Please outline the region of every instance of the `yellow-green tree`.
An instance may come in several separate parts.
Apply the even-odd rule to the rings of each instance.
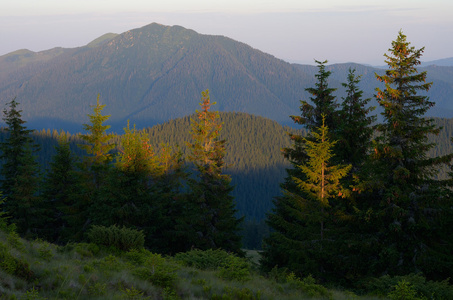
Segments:
[[[296,166],[301,175],[290,177],[296,190],[283,190],[284,195],[275,202],[275,206],[267,221],[274,231],[270,235],[265,241],[265,249],[262,262],[265,268],[286,267],[302,276],[312,275],[324,279],[336,276],[336,249],[340,242],[338,234],[338,229],[335,224],[337,216],[334,202],[348,195],[350,191],[342,186],[340,180],[347,175],[352,165],[336,165],[333,161],[334,155],[333,150],[336,142],[330,140],[328,128],[323,118],[322,125],[312,130],[303,140],[307,157],[306,161]]]
[[[102,116],[102,111],[106,105],[101,105],[99,99],[101,95],[97,95],[97,104],[93,106],[93,114],[89,114],[90,124],[83,124],[83,129],[88,132],[80,137],[87,143],[79,145],[79,147],[85,150],[88,155],[86,158],[86,163],[93,172],[95,185],[99,188],[101,177],[100,179],[100,174],[105,166],[112,161],[112,155],[110,152],[115,148],[115,144],[112,141],[114,134],[107,134],[107,130],[111,127],[103,123],[110,118],[110,115]]]
[[[332,165],[333,149],[337,141],[330,141],[328,133],[328,127],[326,126],[323,117],[323,122],[321,127],[317,128],[310,133],[309,138],[304,138],[305,144],[305,148],[308,158],[307,163],[297,166],[306,177],[302,179],[293,176],[294,181],[297,185],[307,196],[307,203],[312,202],[307,205],[316,209],[319,213],[310,212],[307,216],[311,219],[313,218],[318,220],[320,225],[320,240],[324,241],[324,235],[325,211],[330,208],[330,200],[335,198],[348,196],[349,191],[341,186],[340,180],[347,175],[351,168],[351,165]]]
[[[196,117],[191,118],[191,130],[192,142],[187,144],[190,150],[189,160],[195,165],[195,178],[189,179],[189,185],[191,189],[189,197],[191,205],[190,209],[192,216],[192,224],[188,224],[191,231],[193,246],[200,249],[221,248],[229,251],[240,252],[240,239],[238,226],[242,220],[235,217],[236,210],[231,193],[233,189],[230,176],[222,173],[224,165],[225,147],[225,140],[221,140],[219,136],[222,128],[222,124],[219,119],[219,113],[210,111],[211,106],[216,103],[211,103],[208,90],[202,92],[202,98],[200,103],[201,109],[196,111]]]

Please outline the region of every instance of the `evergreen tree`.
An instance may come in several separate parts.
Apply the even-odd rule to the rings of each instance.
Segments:
[[[3,161],[1,173],[2,177],[1,183],[3,192],[7,198],[5,207],[7,212],[11,215],[11,221],[17,225],[19,233],[31,235],[36,235],[37,228],[41,213],[40,208],[40,198],[38,197],[39,167],[33,154],[39,148],[33,142],[30,136],[31,130],[27,129],[21,116],[22,111],[17,109],[18,104],[15,99],[8,103],[9,109],[4,109],[4,120],[8,127],[6,128],[8,135],[5,141],[0,146],[2,153],[1,157]]]
[[[190,222],[187,218],[188,215],[186,211],[187,207],[185,189],[186,181],[188,176],[181,151],[172,147],[167,144],[161,144],[159,148],[158,157],[160,167],[158,177],[155,178],[155,184],[159,193],[154,202],[154,226],[155,230],[148,237],[149,247],[156,252],[170,254],[186,251],[191,244],[186,243],[186,239],[185,224]]]
[[[263,255],[262,263],[269,269],[275,266],[286,267],[304,276],[311,274],[324,279],[336,270],[332,267],[334,258],[332,253],[335,249],[337,244],[336,230],[334,223],[328,222],[333,226],[326,228],[327,222],[335,218],[335,212],[330,202],[340,197],[345,197],[349,192],[340,185],[340,180],[345,177],[351,168],[351,165],[336,165],[332,164],[334,141],[330,141],[327,126],[324,124],[310,132],[308,137],[303,139],[306,153],[308,158],[306,162],[297,166],[305,176],[303,178],[291,177],[300,192],[291,192],[285,189],[283,197],[279,198],[273,211],[268,217],[268,223],[274,230],[266,241],[265,251]],[[338,275],[334,273],[331,277]]]
[[[333,93],[337,90],[328,86],[328,79],[332,72],[326,70],[325,64],[328,62],[327,60],[322,62],[318,61],[314,61],[318,64],[318,73],[314,76],[318,79],[314,87],[311,87],[304,89],[311,94],[310,103],[301,99],[301,104],[300,108],[301,114],[300,116],[290,116],[291,118],[296,124],[304,126],[306,130],[310,131],[323,125],[323,114],[325,117],[325,125],[329,128],[336,128],[338,119],[338,113],[337,111],[338,105],[335,100]],[[283,154],[288,160],[294,164],[302,164],[307,158],[304,149],[303,136],[296,134],[290,134],[290,138],[294,143],[293,147],[283,149]]]
[[[300,248],[301,241],[311,239],[311,234],[308,234],[308,230],[301,230],[307,227],[308,221],[304,216],[302,203],[308,204],[304,199],[310,196],[298,187],[295,178],[301,181],[307,180],[307,176],[298,166],[306,164],[309,159],[306,147],[306,141],[316,142],[310,134],[307,139],[301,134],[290,133],[289,135],[293,143],[292,147],[283,148],[283,155],[292,164],[292,168],[287,169],[287,176],[281,186],[284,195],[274,198],[274,210],[268,217],[266,221],[276,232],[265,240],[263,262],[263,267],[269,271],[275,266],[286,267],[296,270],[301,270],[315,260],[309,260],[303,257],[308,253],[294,251]],[[333,95],[334,89],[329,87],[328,79],[332,72],[326,70],[325,65],[327,61],[322,62],[316,61],[319,70],[315,76],[317,80],[314,87],[304,89],[312,95],[310,103],[301,100],[301,116],[290,116],[296,124],[302,125],[309,133],[324,125],[329,128],[336,128],[337,114],[337,104]],[[281,230],[287,230],[287,235],[277,233]],[[312,265],[310,269],[317,269]]]
[[[107,176],[112,158],[111,152],[115,147],[113,141],[114,135],[105,133],[111,126],[103,124],[111,117],[102,115],[102,111],[105,106],[100,104],[98,94],[96,105],[92,107],[94,113],[88,116],[90,120],[90,124],[83,124],[83,127],[88,133],[79,136],[86,144],[78,144],[81,149],[85,150],[88,155],[80,165],[79,172],[81,182],[80,189],[81,196],[77,202],[78,209],[85,212],[82,225],[75,239],[82,239],[85,232],[92,221],[90,218],[92,214],[91,209],[95,210],[102,188],[106,183]]]
[[[5,108],[3,111],[4,116],[3,119],[8,127],[4,129],[8,132],[5,142],[0,144],[2,153],[1,157],[3,161],[1,173],[2,177],[1,182],[4,196],[9,197],[12,193],[12,189],[21,163],[19,162],[25,151],[24,146],[29,143],[33,143],[30,135],[33,130],[28,130],[24,124],[26,122],[22,120],[21,112],[23,111],[17,109],[18,103],[15,98],[11,102],[7,103],[9,110]]]
[[[333,156],[332,151],[336,141],[331,142],[328,137],[328,128],[323,124],[320,128],[313,131],[309,135],[313,140],[305,138],[306,147],[306,151],[309,158],[306,164],[297,166],[306,176],[306,181],[296,177],[292,177],[299,189],[307,194],[307,202],[313,202],[306,207],[314,207],[308,211],[320,211],[320,214],[312,213],[308,218],[314,218],[319,220],[320,228],[320,241],[324,241],[324,236],[325,210],[330,207],[329,199],[341,196],[345,196],[346,192],[340,184],[340,179],[346,176],[352,165],[345,166],[339,165],[331,165],[331,161]]]
[[[374,130],[372,125],[376,120],[377,116],[369,116],[369,113],[374,110],[374,107],[368,107],[368,104],[371,99],[362,99],[363,91],[358,88],[361,76],[355,76],[355,70],[349,69],[347,83],[341,83],[346,89],[346,96],[343,100],[339,114],[339,120],[337,128],[335,128],[338,138],[338,142],[335,151],[337,158],[344,163],[353,165],[353,171],[357,172],[368,156],[371,145],[371,140]]]
[[[89,156],[86,159],[86,163],[93,172],[95,185],[97,188],[100,186],[101,178],[100,174],[112,159],[112,155],[110,152],[115,148],[115,144],[111,142],[114,136],[113,134],[107,134],[106,132],[111,126],[102,124],[109,119],[109,115],[105,116],[101,114],[106,105],[101,105],[99,99],[99,94],[97,97],[97,104],[93,108],[94,114],[88,116],[90,120],[90,124],[83,124],[83,129],[89,133],[79,136],[87,143],[79,145],[79,147],[85,150]]]
[[[47,214],[46,225],[43,229],[43,234],[49,241],[62,243],[73,239],[83,224],[79,224],[78,220],[83,220],[81,215],[87,213],[77,208],[77,202],[82,196],[79,192],[80,182],[76,167],[77,162],[76,158],[71,151],[67,135],[62,131],[58,137],[58,145],[55,147],[56,153],[52,158],[44,183],[42,196]]]
[[[233,189],[230,176],[221,173],[224,166],[225,146],[226,141],[218,138],[223,125],[219,120],[219,113],[208,111],[214,103],[210,103],[209,90],[202,91],[202,98],[200,103],[201,109],[196,111],[196,118],[191,118],[191,130],[192,142],[187,144],[190,150],[189,160],[194,164],[196,171],[196,177],[189,180],[191,191],[189,196],[191,205],[188,211],[192,213],[189,217],[191,236],[193,246],[200,249],[211,249],[221,248],[225,250],[240,253],[240,246],[239,225],[242,219],[236,219],[233,198],[230,194]]]
[[[158,153],[151,145],[150,137],[143,131],[138,131],[135,127],[131,129],[128,124],[124,133],[120,138],[120,146],[115,158],[115,165],[105,173],[107,178],[106,183],[101,188],[101,192],[97,200],[91,207],[91,215],[94,224],[108,226],[113,225],[124,226],[143,230],[146,238],[145,245],[154,252],[169,254],[187,250],[187,244],[182,246],[176,228],[183,213],[180,189],[180,180],[183,176],[181,154],[173,151],[169,146],[162,146],[162,153]]]
[[[426,82],[426,72],[419,73],[416,67],[425,48],[416,49],[409,44],[404,33],[400,32],[385,57],[389,68],[382,76],[376,75],[377,79],[385,83],[385,90],[376,89],[378,102],[383,109],[384,122],[376,127],[379,133],[374,144],[373,164],[373,177],[375,192],[362,207],[362,213],[367,215],[368,228],[376,239],[377,257],[370,258],[373,262],[370,268],[375,274],[404,274],[423,271],[429,277],[451,277],[453,261],[451,257],[452,249],[445,246],[446,237],[442,235],[442,215],[451,205],[444,203],[447,199],[442,195],[443,187],[434,179],[438,171],[440,165],[451,160],[451,156],[428,158],[427,153],[435,144],[428,142],[428,136],[440,133],[433,120],[424,116],[428,109],[435,105],[422,93],[428,91],[432,84]]]
[[[152,197],[152,189],[154,189],[152,178],[154,174],[157,174],[159,166],[155,153],[149,142],[149,137],[134,128],[130,129],[128,122],[124,135],[121,136],[119,150],[114,167],[103,174],[107,177],[106,184],[101,187],[101,192],[98,199],[92,206],[92,218],[94,223],[100,225],[109,226],[114,224],[122,226],[134,227],[142,229],[151,217],[151,212],[153,204]]]

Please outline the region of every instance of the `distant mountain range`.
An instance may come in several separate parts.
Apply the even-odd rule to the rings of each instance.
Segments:
[[[290,124],[289,115],[299,115],[299,100],[310,98],[304,89],[314,85],[317,67],[308,65],[291,64],[244,44],[222,36],[202,35],[179,26],[166,26],[154,23],[149,25],[120,34],[106,34],[85,46],[71,49],[57,48],[35,53],[27,50],[19,50],[0,57],[0,108],[16,96],[30,128],[60,128],[73,131],[81,131],[81,124],[88,122],[87,114],[92,112],[90,105],[95,104],[97,93],[101,96],[101,103],[106,104],[105,113],[111,115],[110,123],[119,132],[128,119],[140,127],[150,126],[193,113],[198,107],[201,91],[209,88],[212,100],[217,102],[216,110],[244,112],[265,117],[283,124]],[[436,104],[436,108],[430,111],[430,116],[453,117],[453,57],[422,68],[428,71],[428,79],[435,82],[428,94]],[[333,72],[330,82],[331,86],[337,87],[339,100],[344,93],[340,83],[345,81],[348,68],[357,68],[357,74],[363,74],[361,85],[366,97],[372,97],[375,88],[379,85],[374,76],[374,72],[383,73],[382,69],[356,64],[337,64],[327,67]]]

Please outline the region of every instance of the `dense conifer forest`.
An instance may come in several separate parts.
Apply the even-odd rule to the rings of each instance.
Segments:
[[[141,130],[127,121],[122,134],[112,133],[99,94],[79,135],[53,130],[34,131],[27,128],[19,101],[14,97],[2,111],[6,127],[1,130],[1,150],[0,247],[0,292],[8,299],[14,299],[16,293],[22,297],[99,297],[178,299],[182,298],[235,299],[299,299],[304,297],[331,298],[359,297],[355,293],[399,299],[448,299],[452,297],[453,236],[450,230],[453,221],[451,164],[453,157],[451,146],[453,119],[429,119],[425,113],[435,105],[426,94],[433,84],[427,80],[427,72],[417,70],[424,49],[413,48],[400,31],[386,56],[387,70],[374,76],[380,83],[372,99],[360,88],[361,74],[350,68],[342,86],[344,92],[341,101],[335,96],[337,89],[328,84],[332,73],[325,62],[318,61],[313,85],[304,89],[311,97],[300,102],[300,115],[289,116],[297,128],[283,127],[272,120],[243,113],[218,113],[208,90],[202,91],[199,106],[192,115]],[[65,273],[72,264],[82,263],[71,282],[51,275],[51,270],[39,265],[54,260],[67,262]],[[226,281],[218,284],[198,277],[199,271]],[[261,289],[247,283],[255,280],[268,280]],[[377,103],[381,119],[377,118],[372,103]],[[337,292],[324,286],[353,290]],[[115,271],[127,273],[120,281]],[[21,239],[37,240],[32,244]],[[250,248],[262,250],[258,254]]]

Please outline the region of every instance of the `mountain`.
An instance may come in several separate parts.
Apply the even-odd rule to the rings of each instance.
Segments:
[[[212,99],[218,102],[218,109],[222,111],[242,111],[264,116],[280,121],[287,121],[289,115],[297,111],[298,101],[303,90],[299,80],[314,81],[291,65],[243,44],[221,36],[201,35],[178,26],[169,27],[153,23],[142,28],[128,31],[94,47],[88,46],[71,49],[62,49],[57,53],[47,54],[45,63],[37,58],[42,53],[10,54],[0,59],[0,71],[5,63],[10,68],[13,64],[17,69],[2,76],[0,87],[0,98],[3,104],[16,96],[24,111],[24,116],[30,124],[47,119],[47,127],[65,122],[70,122],[79,125],[85,122],[98,93],[101,95],[101,102],[107,105],[105,112],[112,115],[111,120],[121,128],[128,119],[140,126],[151,125],[190,114],[197,108],[201,91],[209,88]]]
[[[421,66],[427,66],[431,65],[442,66],[453,66],[453,57],[449,57],[451,58],[446,58],[432,61],[424,62],[421,63]]]
[[[299,114],[299,100],[310,98],[304,89],[314,85],[317,68],[313,66],[290,64],[244,44],[222,36],[202,35],[179,26],[166,26],[155,23],[120,34],[107,34],[82,47],[69,49],[57,48],[36,53],[26,50],[20,50],[0,57],[0,107],[16,96],[30,128],[55,128],[76,131],[81,131],[81,124],[88,122],[87,114],[91,112],[90,105],[95,103],[97,95],[100,94],[101,103],[107,105],[104,112],[110,115],[114,130],[119,132],[128,119],[139,127],[150,126],[193,113],[197,107],[202,90],[209,89],[212,100],[218,102],[217,110],[243,112],[265,117],[287,125],[292,124],[288,116]],[[442,113],[444,117],[452,116],[453,67],[435,67],[429,66],[429,78],[437,78],[431,93],[431,99],[437,102],[440,110],[432,110],[432,114]],[[357,74],[363,74],[362,86],[366,88],[365,95],[371,97],[378,83],[374,77],[374,72],[383,72],[379,69],[355,64],[341,64],[329,66],[332,71],[331,85],[338,88],[338,98],[344,94],[341,84],[345,79],[349,67],[358,68]]]

